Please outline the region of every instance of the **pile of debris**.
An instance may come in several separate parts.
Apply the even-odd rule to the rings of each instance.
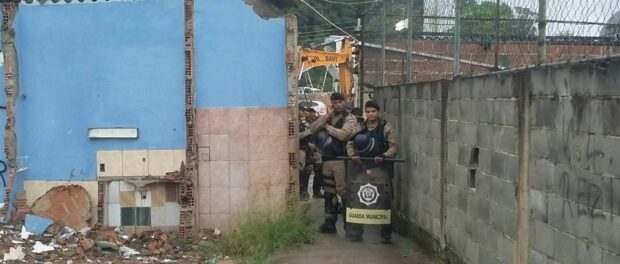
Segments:
[[[122,261],[124,263],[168,263],[172,262],[189,263],[201,263],[199,255],[194,254],[195,245],[177,238],[174,233],[167,233],[157,230],[143,232],[137,235],[126,235],[121,227],[104,229],[99,231],[93,231],[88,226],[76,231],[69,227],[61,225],[51,219],[31,214],[26,214],[23,224],[0,226],[0,251],[3,255],[0,261],[17,261],[30,263],[37,262],[90,263]]]

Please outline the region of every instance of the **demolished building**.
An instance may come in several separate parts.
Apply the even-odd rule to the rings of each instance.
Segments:
[[[288,93],[285,39],[285,19],[274,12],[279,1],[215,1],[145,0],[141,1],[31,1],[18,4],[3,4],[3,44],[14,42],[16,56],[4,47],[6,93],[0,94],[0,101],[7,101],[6,111],[0,111],[0,123],[11,120],[0,143],[6,148],[8,169],[2,176],[7,180],[0,195],[7,217],[23,215],[34,210],[54,220],[79,217],[88,219],[90,226],[133,226],[138,231],[156,227],[178,229],[182,234],[190,233],[193,227],[231,229],[250,211],[277,213],[295,193],[295,150],[294,130],[295,111]],[[75,206],[83,209],[89,202],[90,212],[78,214],[68,208]],[[11,78],[18,83],[15,90],[10,82]],[[12,24],[11,7],[16,14]]]

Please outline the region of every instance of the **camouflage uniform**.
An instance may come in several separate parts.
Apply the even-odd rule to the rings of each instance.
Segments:
[[[343,203],[345,203],[346,179],[345,164],[345,160],[338,160],[337,157],[346,155],[346,147],[343,143],[348,141],[349,137],[360,128],[357,125],[355,117],[345,110],[338,112],[332,112],[331,114],[320,117],[317,121],[312,124],[311,129],[313,134],[325,128],[328,134],[335,140],[343,142],[342,148],[333,153],[322,152],[321,155],[323,166],[322,170],[323,174],[323,179],[325,211],[325,222],[321,229],[322,232],[331,233],[335,233],[335,225],[340,205],[338,201],[338,196],[340,196]]]

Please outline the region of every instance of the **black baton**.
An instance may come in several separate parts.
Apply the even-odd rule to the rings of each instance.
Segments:
[[[405,162],[405,160],[404,159],[388,158],[384,158],[383,161],[394,162]],[[339,160],[352,160],[352,157],[344,156],[339,156],[335,158]],[[373,157],[359,157],[359,160],[375,161]]]

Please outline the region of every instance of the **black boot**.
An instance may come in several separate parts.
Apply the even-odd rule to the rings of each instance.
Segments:
[[[392,228],[391,224],[384,224],[386,225],[381,225],[381,235],[382,241],[380,241],[384,244],[390,244],[392,243],[391,238],[392,240]]]
[[[336,195],[331,193],[325,193],[324,206],[325,218],[325,222],[319,227],[319,232],[326,234],[333,234],[337,233],[336,226],[335,226],[337,219],[338,210],[337,208],[338,204],[336,199]]]

